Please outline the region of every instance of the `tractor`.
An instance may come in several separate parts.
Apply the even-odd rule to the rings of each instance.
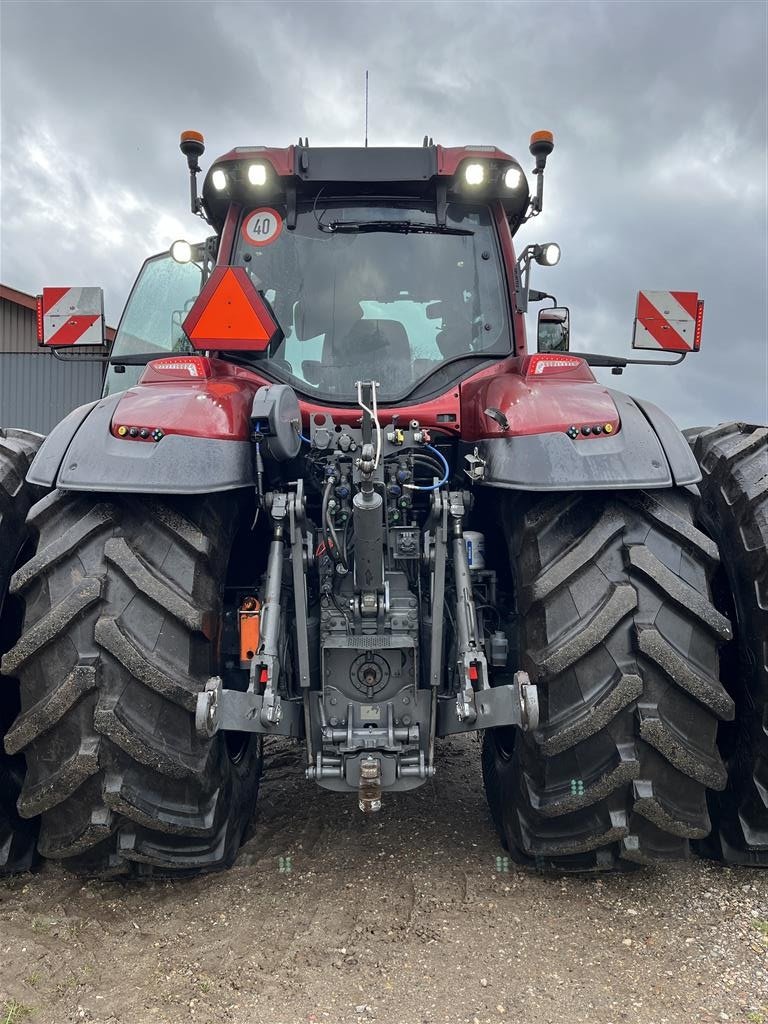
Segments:
[[[375,815],[391,794],[421,786],[438,772],[440,739],[482,730],[482,771],[491,817],[512,860],[542,871],[619,871],[688,856],[692,846],[730,863],[768,865],[768,454],[765,428],[736,423],[683,434],[658,406],[598,383],[592,369],[682,359],[700,346],[703,305],[694,292],[642,292],[638,299],[634,346],[656,351],[650,360],[571,351],[569,310],[530,284],[532,266],[558,262],[555,242],[513,247],[516,231],[543,210],[544,172],[554,144],[549,131],[531,136],[532,183],[517,159],[493,146],[391,148],[239,147],[213,162],[198,189],[204,139],[184,131],[180,144],[189,172],[191,209],[212,231],[203,243],[180,241],[142,266],[108,353],[102,398],[71,412],[45,439],[10,428],[0,432],[0,637],[3,655],[0,695],[0,872],[24,871],[45,857],[86,875],[186,875],[230,866],[254,815],[266,736],[287,737],[300,747],[306,780]],[[100,290],[52,288],[39,298],[39,339],[69,358],[104,325]],[[540,312],[537,351],[528,348],[524,321],[529,303],[550,301]]]

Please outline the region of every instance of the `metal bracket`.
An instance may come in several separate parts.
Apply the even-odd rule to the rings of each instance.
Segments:
[[[468,466],[464,470],[465,474],[471,481],[476,482],[483,480],[485,475],[487,460],[481,457],[479,453],[479,449],[475,446],[473,453],[464,455],[464,459]]]
[[[462,719],[457,712],[457,703],[452,700],[440,700],[438,712],[437,735],[442,736],[504,726],[517,726],[523,731],[536,729],[539,719],[539,708],[537,687],[531,683],[526,672],[516,672],[511,683],[486,689],[474,694],[474,701],[477,713],[474,720]]]
[[[264,735],[277,735],[299,738],[303,736],[303,705],[293,701],[280,701],[280,718],[275,722],[269,722],[264,713],[265,696],[248,691],[244,692],[223,688],[221,677],[212,677],[207,683],[204,691],[198,695],[195,719],[196,732],[203,738],[211,738],[220,730],[258,733]]]

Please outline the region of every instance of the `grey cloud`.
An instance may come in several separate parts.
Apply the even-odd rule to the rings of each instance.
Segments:
[[[766,419],[766,394],[766,17],[757,3],[102,3],[6,3],[2,6],[2,224],[0,277],[29,292],[47,283],[103,283],[111,319],[116,318],[141,260],[179,232],[198,239],[205,231],[187,210],[186,171],[177,148],[178,131],[189,126],[205,131],[209,157],[246,143],[285,145],[307,133],[315,144],[360,144],[363,127],[363,71],[371,69],[371,144],[418,144],[425,132],[444,144],[493,143],[517,154],[528,167],[527,137],[538,126],[554,129],[558,143],[548,169],[544,214],[521,231],[518,243],[555,238],[563,245],[563,262],[552,270],[537,269],[536,283],[572,308],[575,347],[627,353],[638,287],[697,288],[706,300],[704,351],[673,370],[635,369],[606,381],[657,401],[685,424],[735,417]]]

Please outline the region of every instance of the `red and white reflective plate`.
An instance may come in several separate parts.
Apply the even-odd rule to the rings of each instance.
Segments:
[[[632,348],[685,352],[697,351],[700,346],[704,304],[696,292],[670,291],[639,291],[638,296]]]

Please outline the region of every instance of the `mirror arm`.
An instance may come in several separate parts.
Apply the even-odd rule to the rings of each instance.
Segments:
[[[670,360],[646,359],[645,360],[612,356],[600,353],[570,352],[573,356],[584,359],[591,366],[606,368],[611,367],[613,372],[621,373],[627,365],[649,365],[672,366],[679,365],[685,358],[688,353],[680,353],[676,359]]]
[[[50,350],[53,354],[54,358],[64,362],[108,362],[110,358],[108,354],[87,354],[80,352],[72,351],[71,348],[58,348],[51,345]],[[69,355],[65,355],[64,352],[69,352]]]

